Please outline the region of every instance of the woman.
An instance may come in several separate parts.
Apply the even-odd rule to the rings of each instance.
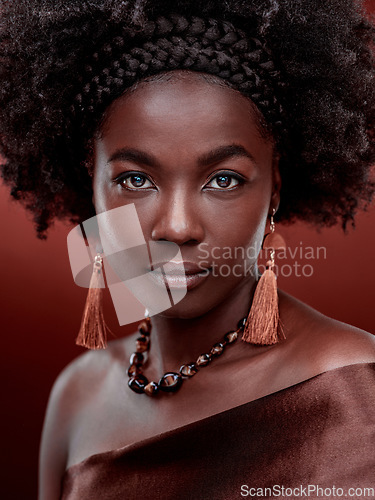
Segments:
[[[375,32],[352,2],[339,0],[319,4],[299,1],[219,2],[94,2],[33,2],[2,3],[1,148],[6,161],[1,172],[16,196],[34,213],[39,237],[44,237],[52,218],[68,217],[75,223],[134,204],[146,242],[176,244],[182,257],[166,275],[171,294],[187,285],[186,296],[145,322],[133,336],[109,343],[107,350],[91,351],[70,364],[57,381],[50,397],[41,447],[40,499],[129,498],[236,498],[240,496],[281,496],[276,488],[292,488],[289,496],[303,496],[298,488],[316,486],[309,497],[324,498],[333,487],[349,493],[349,488],[373,487],[373,465],[374,339],[370,334],[328,318],[280,291],[275,301],[273,252],[266,272],[260,277],[256,263],[263,235],[283,221],[305,220],[321,226],[353,221],[357,208],[370,201],[375,187],[369,177],[374,157],[374,63],[369,47]],[[87,346],[100,318],[90,316],[98,303],[90,298],[78,341]],[[147,365],[137,353],[127,374],[131,354],[149,347]],[[148,385],[170,371],[178,373],[182,364],[184,376],[166,376],[163,383]],[[105,221],[101,234],[117,234],[118,228]],[[92,274],[97,280],[103,265],[99,254]],[[264,316],[274,321],[269,336],[264,334]],[[233,270],[228,276],[213,271],[225,263]],[[95,336],[92,348],[106,341]],[[187,277],[182,277],[178,267],[182,263]],[[229,259],[223,249],[232,249]],[[202,247],[208,253],[203,262]]]

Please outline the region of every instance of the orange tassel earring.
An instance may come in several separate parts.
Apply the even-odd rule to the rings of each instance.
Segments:
[[[102,305],[102,293],[101,289],[104,285],[103,272],[103,260],[100,254],[96,254],[93,266],[93,271],[90,282],[88,295],[85,306],[80,329],[76,340],[76,344],[90,349],[105,349],[107,346],[107,331],[110,331],[104,320]]]
[[[273,269],[275,265],[275,250],[280,249],[285,249],[286,245],[283,237],[275,232],[274,216],[277,210],[273,209],[270,224],[270,232],[264,240],[262,248],[266,250],[271,250],[270,259],[266,264],[266,270],[259,280],[255,291],[251,308],[245,324],[242,340],[249,343],[260,345],[271,345],[277,343],[280,337],[286,339],[279,322],[279,315],[277,285],[277,278]]]

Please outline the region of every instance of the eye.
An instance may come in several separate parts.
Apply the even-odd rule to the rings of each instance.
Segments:
[[[237,186],[241,185],[246,181],[242,177],[238,175],[231,172],[222,172],[216,175],[204,186],[211,189],[224,190],[228,190],[236,187]]]
[[[144,175],[140,173],[134,172],[130,172],[119,176],[113,181],[119,185],[123,188],[131,190],[148,189],[154,187],[153,183]]]

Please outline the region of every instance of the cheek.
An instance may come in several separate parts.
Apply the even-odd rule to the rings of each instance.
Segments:
[[[269,207],[269,200],[268,196],[253,193],[252,197],[242,198],[235,204],[223,207],[217,206],[214,213],[206,212],[206,227],[208,227],[204,244],[199,246],[198,258],[202,267],[213,266],[213,277],[218,288],[223,287],[228,289],[254,272],[263,239]]]
[[[251,246],[262,240],[264,232],[265,223],[267,218],[271,196],[271,180],[266,178],[256,186],[247,190],[240,196],[229,202],[215,203],[213,204],[207,203],[203,210],[204,216],[205,224],[209,238],[227,246],[239,246],[246,247]]]
[[[223,229],[217,234],[212,237],[206,247],[202,246],[202,251],[200,254],[200,259],[212,262],[219,266],[228,266],[233,270],[235,265],[237,269],[247,269],[256,263],[262,244],[267,216],[267,210],[256,218],[249,220],[243,219],[239,222],[231,224],[227,229]]]

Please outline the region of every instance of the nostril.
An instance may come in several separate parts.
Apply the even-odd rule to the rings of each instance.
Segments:
[[[190,242],[195,243],[202,241],[204,236],[204,232],[202,227],[197,221],[196,223],[187,225],[187,224],[182,225],[176,224],[166,224],[161,221],[158,221],[153,229],[151,233],[151,237],[153,241],[167,241],[175,243],[181,246]]]

